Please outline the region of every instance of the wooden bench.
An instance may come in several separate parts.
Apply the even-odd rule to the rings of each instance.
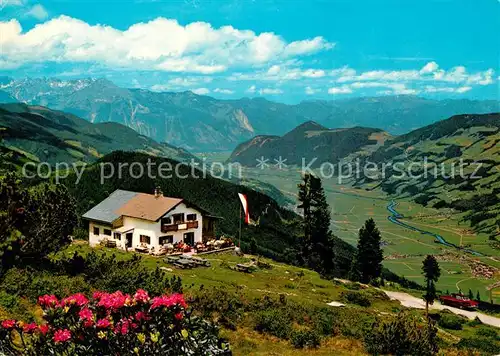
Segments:
[[[101,245],[105,247],[112,248],[116,248],[117,246],[117,244],[115,240],[114,240],[105,239],[101,241]]]
[[[198,266],[210,267],[211,265],[209,261],[208,260],[197,257],[192,257],[191,260],[192,261]]]
[[[176,262],[181,258],[177,256],[169,256],[164,259],[164,261],[167,263],[172,264]]]
[[[243,264],[237,264],[235,269],[241,272],[250,273],[254,270],[255,267],[253,265]]]
[[[184,269],[189,268],[189,269],[195,266],[195,263],[187,259],[178,259],[174,264],[174,266]]]

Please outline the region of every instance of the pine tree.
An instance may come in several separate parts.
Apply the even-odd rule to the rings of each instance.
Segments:
[[[353,261],[353,268],[356,270],[350,272],[354,276],[358,275],[360,277],[360,281],[364,283],[368,283],[379,277],[380,277],[382,269],[383,253],[380,245],[381,237],[380,233],[373,219],[370,218],[359,231],[358,249],[357,254]]]
[[[433,305],[433,301],[437,299],[437,295],[435,285],[439,278],[441,273],[439,265],[434,256],[430,255],[427,255],[423,262],[422,272],[426,281],[426,293],[422,296],[426,303],[426,315],[428,319],[428,315],[429,304]]]
[[[481,301],[481,297],[479,291],[477,291],[476,297],[476,301],[480,302]]]
[[[311,241],[312,218],[311,211],[311,199],[310,195],[311,189],[311,180],[312,176],[306,173],[303,177],[302,183],[298,185],[298,200],[301,204],[297,207],[303,210],[303,229],[304,233],[302,247],[300,255],[302,261],[300,262],[305,263],[310,253]]]
[[[468,296],[468,298],[471,300],[475,299],[474,298],[474,296],[472,291],[469,287]]]
[[[325,275],[331,275],[335,273],[335,263],[333,241],[333,236],[330,230],[330,211],[322,185],[321,179],[309,174],[303,176],[303,181],[299,186],[299,199],[300,203],[299,208],[303,209],[304,213],[303,228],[304,226],[304,239],[302,253],[302,259],[307,266]]]

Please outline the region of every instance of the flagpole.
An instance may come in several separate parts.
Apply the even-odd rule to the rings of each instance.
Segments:
[[[241,241],[242,225],[242,221],[241,223],[242,217],[242,206],[240,202],[239,213],[239,247],[241,250]]]

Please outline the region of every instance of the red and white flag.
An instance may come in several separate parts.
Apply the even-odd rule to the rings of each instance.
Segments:
[[[249,216],[248,203],[246,195],[239,193],[238,194],[239,198],[243,207],[244,212],[245,216],[245,223],[248,224],[249,222]]]

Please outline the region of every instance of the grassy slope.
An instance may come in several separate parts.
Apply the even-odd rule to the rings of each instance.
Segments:
[[[252,297],[261,297],[267,295],[276,298],[281,294],[292,300],[309,305],[325,306],[325,303],[338,300],[341,292],[347,289],[340,284],[336,284],[320,278],[318,274],[309,270],[275,262],[267,259],[261,259],[272,264],[272,268],[267,270],[259,270],[251,274],[244,273],[231,270],[227,266],[234,266],[238,263],[250,262],[249,258],[235,256],[229,253],[205,256],[211,263],[211,268],[198,268],[190,270],[177,269],[166,263],[160,258],[144,256],[144,264],[152,269],[158,267],[174,268],[171,273],[181,277],[186,294],[196,293],[199,288],[222,287],[228,290],[242,290],[245,296]],[[229,339],[232,345],[235,355],[300,355],[304,354],[319,355],[330,355],[333,349],[341,355],[349,355],[353,354],[362,355],[366,354],[360,341],[337,337],[329,339],[327,344],[320,349],[304,353],[304,350],[296,350],[287,342],[268,335],[257,333],[248,327],[244,326],[235,331],[223,330],[223,335]],[[373,311],[390,311],[400,308],[397,302],[391,301],[373,303]],[[84,254],[92,250],[85,244],[74,244],[61,253],[69,257],[76,251]],[[115,253],[118,258],[128,258],[131,254],[120,250],[98,247],[98,249],[107,253]],[[364,308],[353,305],[352,308]]]
[[[341,293],[348,290],[345,285],[321,279],[318,274],[309,270],[291,266],[266,259],[262,260],[271,264],[272,269],[258,269],[250,274],[233,271],[227,267],[246,262],[253,256],[238,257],[228,253],[204,256],[211,262],[211,267],[188,270],[181,270],[174,268],[169,273],[182,277],[185,294],[195,294],[199,288],[222,287],[228,290],[241,291],[245,297],[262,297],[266,295],[276,298],[281,294],[285,295],[287,299],[295,301],[306,306],[312,305],[325,307],[325,303],[339,300]],[[361,340],[355,340],[341,336],[327,338],[318,350],[298,350],[293,348],[290,343],[265,334],[261,334],[253,330],[251,325],[243,323],[235,330],[222,329],[222,334],[230,340],[235,355],[331,355],[333,351],[337,355],[366,355]],[[378,314],[385,313],[391,314],[406,309],[395,301],[375,300],[371,306],[366,308],[351,304],[347,304],[347,308],[353,312]],[[452,343],[456,343],[461,337],[471,335],[475,332],[474,328],[466,325],[462,331],[440,330],[438,335]],[[79,243],[72,245],[58,255],[71,256],[75,251],[85,254],[91,250],[88,245]],[[148,256],[144,256],[143,263],[150,268],[162,267],[173,268],[160,258]],[[120,250],[98,247],[97,249],[106,253],[115,253],[119,259],[124,258],[129,258],[131,254]],[[423,316],[423,311],[414,310],[413,313]]]

